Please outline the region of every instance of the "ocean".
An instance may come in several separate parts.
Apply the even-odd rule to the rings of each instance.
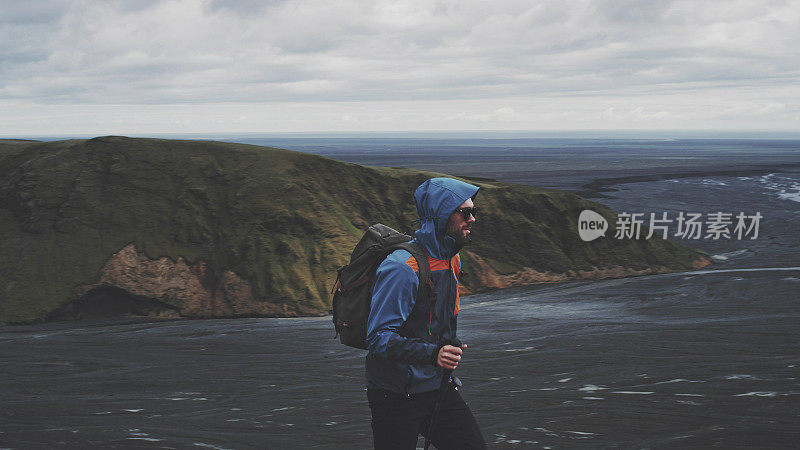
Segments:
[[[462,395],[471,406],[490,448],[797,448],[800,435],[800,237],[795,229],[800,220],[800,141],[755,139],[585,139],[281,138],[229,136],[225,140],[299,150],[366,165],[397,166],[568,190],[609,206],[621,213],[668,219],[669,237],[709,254],[715,264],[699,271],[598,281],[583,281],[515,288],[465,297],[459,319],[459,335],[469,346],[456,374],[463,380]],[[151,323],[121,318],[0,328],[0,448],[371,448],[369,413],[364,390],[363,353],[334,342],[329,316],[320,318],[207,320]],[[699,237],[678,234],[678,218],[698,214],[705,228]],[[714,217],[731,219],[728,236],[712,233]],[[738,237],[734,229],[739,214],[747,226]]]

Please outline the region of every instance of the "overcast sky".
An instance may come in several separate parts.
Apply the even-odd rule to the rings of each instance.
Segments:
[[[649,1],[645,0],[569,1],[448,1],[164,0],[71,1],[0,0],[0,135],[18,135],[281,132],[322,131],[647,129],[800,130],[800,1]]]

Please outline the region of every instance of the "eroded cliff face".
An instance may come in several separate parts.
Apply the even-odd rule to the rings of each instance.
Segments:
[[[110,257],[101,270],[97,282],[76,287],[73,292],[73,301],[60,311],[60,315],[80,315],[79,310],[93,309],[110,311],[116,314],[123,312],[168,319],[257,316],[287,316],[296,315],[285,306],[258,300],[254,298],[250,284],[234,272],[227,270],[216,276],[205,262],[189,263],[181,257],[176,260],[168,258],[151,259],[137,250],[134,244],[129,244]],[[572,280],[617,278],[675,271],[663,266],[650,269],[636,270],[619,266],[601,269],[569,271],[565,273],[541,272],[527,267],[515,273],[504,275],[499,273],[474,252],[462,250],[473,261],[471,287],[459,285],[461,295],[468,295],[474,290],[480,291],[543,283],[562,282]],[[695,260],[693,268],[698,269],[712,263],[708,257],[702,257]],[[127,306],[111,305],[115,302],[128,302]],[[138,299],[136,305],[130,306],[134,299]]]
[[[595,280],[645,275],[661,273],[675,272],[677,270],[662,266],[639,270],[618,266],[606,268],[594,268],[590,270],[570,270],[564,273],[546,272],[540,272],[528,267],[514,273],[505,275],[499,273],[488,264],[483,258],[468,250],[462,250],[462,254],[466,254],[473,262],[472,271],[469,276],[476,278],[470,284],[474,286],[479,286],[479,289],[497,289],[542,283],[561,282],[572,280]],[[711,258],[701,255],[693,261],[693,269],[700,269],[712,263]],[[465,294],[472,292],[469,288],[461,286],[460,293]]]
[[[255,299],[249,283],[228,269],[216,276],[205,262],[190,264],[181,257],[177,261],[167,258],[151,259],[137,250],[134,244],[129,244],[110,257],[101,270],[97,283],[78,286],[73,291],[75,302],[91,293],[112,288],[123,291],[129,296],[159,302],[164,308],[152,309],[146,314],[163,318],[190,318],[293,315],[284,305],[279,305]],[[106,296],[107,301],[115,301],[112,296]]]

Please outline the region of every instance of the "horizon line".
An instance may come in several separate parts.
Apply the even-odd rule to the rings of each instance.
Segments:
[[[61,139],[79,139],[106,136],[121,136],[141,138],[150,137],[174,137],[215,138],[234,137],[257,138],[345,138],[376,137],[413,138],[417,137],[432,138],[454,138],[466,136],[473,138],[487,137],[522,138],[616,138],[633,138],[638,137],[646,139],[691,138],[744,139],[800,139],[800,130],[743,129],[735,130],[711,129],[625,129],[608,130],[588,129],[570,129],[568,130],[415,130],[351,131],[342,130],[328,131],[258,131],[206,132],[174,132],[94,133],[8,134],[0,134],[0,139],[11,140],[29,139],[33,140],[40,139],[52,140]]]

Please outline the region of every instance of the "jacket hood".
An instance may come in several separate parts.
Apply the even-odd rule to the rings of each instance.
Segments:
[[[414,198],[420,222],[420,227],[415,233],[416,240],[434,259],[448,260],[460,250],[460,246],[456,246],[456,240],[452,237],[445,234],[447,222],[452,212],[469,199],[474,197],[480,188],[455,179],[442,177],[429,179],[422,183],[415,191]]]

